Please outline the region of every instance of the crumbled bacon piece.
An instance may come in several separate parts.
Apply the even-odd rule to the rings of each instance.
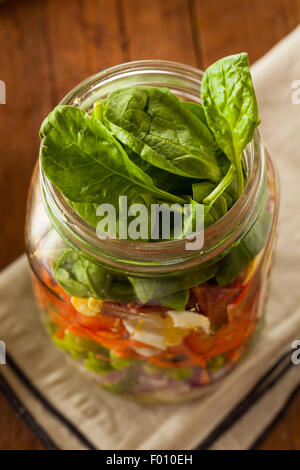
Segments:
[[[206,283],[192,289],[188,305],[190,309],[194,308],[209,318],[213,329],[216,329],[224,324],[228,323],[228,319],[227,306],[237,297],[240,292],[240,289],[235,287],[225,287],[225,288]]]

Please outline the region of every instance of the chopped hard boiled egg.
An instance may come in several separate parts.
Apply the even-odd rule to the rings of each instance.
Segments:
[[[75,309],[80,313],[84,315],[90,316],[94,316],[101,312],[103,301],[91,297],[89,298],[71,297],[71,302]]]
[[[199,328],[203,328],[208,335],[210,328],[210,323],[208,318],[201,314],[188,311],[178,312],[180,311],[173,311],[171,310],[166,313],[172,318],[174,327],[185,328],[190,329]]]
[[[123,323],[126,328],[136,341],[146,344],[150,345],[159,349],[165,349],[166,347],[164,343],[164,332],[165,326],[163,318],[157,315],[150,318],[130,318],[123,321]]]
[[[161,350],[164,350],[171,346],[179,345],[189,333],[191,329],[202,328],[209,334],[209,319],[200,314],[186,311],[185,312],[171,311],[166,312],[169,317],[165,318],[158,314],[148,317],[123,319],[123,324],[132,337],[135,340]]]

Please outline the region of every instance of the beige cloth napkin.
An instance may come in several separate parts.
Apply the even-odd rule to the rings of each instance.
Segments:
[[[299,280],[300,258],[300,224],[299,213],[300,185],[298,180],[300,173],[300,105],[292,104],[292,82],[300,78],[300,62],[298,58],[300,43],[299,27],[273,49],[252,68],[262,121],[261,128],[265,143],[279,170],[282,190],[280,222],[277,257],[272,276],[272,285],[267,311],[267,323],[262,336],[252,354],[223,381],[211,394],[200,400],[184,404],[148,406],[130,402],[100,390],[84,381],[65,361],[62,355],[51,343],[44,332],[38,318],[38,311],[32,294],[28,269],[25,258],[21,257],[0,274],[0,338],[6,342],[8,355],[6,365],[0,365],[0,387],[16,408],[50,448],[75,449],[97,448],[102,449],[192,449],[199,446],[220,449],[245,449],[251,447],[274,418],[300,382],[300,366],[290,365],[291,342],[300,338],[300,297]],[[268,372],[277,360],[277,365]]]

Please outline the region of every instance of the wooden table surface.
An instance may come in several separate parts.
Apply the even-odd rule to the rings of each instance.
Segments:
[[[41,121],[68,91],[90,75],[116,64],[137,59],[166,59],[185,63],[204,68],[220,57],[244,50],[248,52],[252,64],[300,23],[300,0],[18,0],[9,0],[0,4],[0,79],[7,83],[7,105],[0,105],[0,209],[1,219],[0,269],[4,267],[24,251],[23,230],[27,189],[34,164],[37,158],[39,142],[38,133]],[[12,409],[4,397],[0,395],[0,449],[44,449],[43,445]],[[260,449],[300,449],[300,398],[299,393],[283,416],[260,445]]]

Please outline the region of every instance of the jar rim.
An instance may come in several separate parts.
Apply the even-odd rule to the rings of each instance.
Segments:
[[[40,169],[40,181],[44,205],[53,225],[66,242],[81,250],[94,261],[129,274],[141,272],[158,274],[192,268],[201,263],[211,264],[215,258],[231,247],[235,243],[250,229],[256,218],[257,210],[260,206],[266,177],[266,162],[263,144],[258,130],[256,129],[253,139],[248,145],[244,152],[244,160],[248,176],[245,188],[240,198],[224,216],[204,230],[204,246],[199,250],[186,250],[186,242],[191,242],[190,237],[177,240],[144,243],[146,242],[116,239],[109,239],[102,240],[97,236],[95,228],[91,226],[74,211],[63,196]],[[142,60],[125,63],[109,68],[90,77],[78,85],[63,98],[60,104],[77,106],[86,109],[99,97],[99,93],[108,93],[110,88],[115,86],[116,81],[122,82],[123,86],[128,86],[128,82],[133,78],[136,84],[149,80],[154,80],[155,84],[171,80],[169,88],[182,94],[198,92],[200,102],[200,89],[203,72],[197,68],[175,62],[157,60]]]

